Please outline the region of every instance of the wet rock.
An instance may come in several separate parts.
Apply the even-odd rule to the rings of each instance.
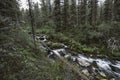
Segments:
[[[68,54],[63,57],[67,58],[70,58],[72,56]]]
[[[99,79],[102,80],[108,80],[106,79]]]
[[[0,52],[2,52],[2,48],[0,48]]]
[[[83,71],[82,69],[82,73],[88,76],[90,75],[87,69],[84,69]]]
[[[82,66],[86,67],[90,66],[90,63],[87,61],[80,58],[77,58],[78,64]]]
[[[94,61],[92,62],[94,63],[90,64],[96,68],[98,68],[96,61]]]
[[[98,75],[98,71],[97,68],[93,67],[92,66],[91,72],[93,76],[97,76]]]
[[[99,75],[99,71],[100,72],[97,66],[97,64],[94,60],[93,63],[89,66],[87,67],[89,71],[91,74],[92,75],[94,76]]]
[[[71,60],[74,62],[75,62],[77,58],[75,56],[71,56]]]
[[[120,73],[120,69],[112,65],[110,65],[111,69],[116,72],[119,73]]]
[[[99,72],[99,73],[102,77],[106,77],[105,73],[103,72]]]
[[[111,78],[113,79],[109,79],[111,80],[115,80],[115,78]]]

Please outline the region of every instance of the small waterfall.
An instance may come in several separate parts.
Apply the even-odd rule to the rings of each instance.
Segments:
[[[78,64],[85,67],[92,65],[93,61],[94,62],[96,63],[99,70],[104,72],[104,71],[113,76],[116,78],[116,76],[119,80],[120,78],[120,61],[112,61],[112,62],[109,60],[105,58],[101,59],[102,58],[93,58],[89,56],[89,57],[82,54],[79,54],[75,56],[71,56],[73,55],[69,53],[71,52],[67,52],[65,48],[67,47],[67,46],[63,44],[65,47],[60,49],[50,50],[50,54],[47,56],[50,57],[50,56],[55,54],[60,57],[62,56],[66,58],[68,57],[69,56],[74,63],[77,59]],[[46,50],[51,49],[44,43],[46,40],[45,36],[41,37],[43,38],[36,36],[36,40],[39,40],[43,42],[41,47],[44,49],[48,49]],[[65,57],[66,55],[67,57]],[[100,74],[102,74],[101,72]]]
[[[76,61],[77,58],[79,64],[82,66],[86,67],[93,63],[94,62],[96,62],[97,66],[98,67],[100,71],[106,72],[111,75],[120,79],[120,73],[113,71],[111,67],[112,65],[114,68],[118,68],[120,71],[120,61],[113,61],[116,63],[114,64],[110,61],[105,59],[104,57],[103,59],[97,58],[93,58],[86,56],[82,54],[78,54],[77,56],[71,56],[71,60],[73,60],[73,62]],[[68,53],[64,53],[68,51],[65,51],[65,49],[55,49],[57,50],[53,50],[57,55],[61,56],[62,54],[59,54],[59,52],[63,52],[63,54],[68,55],[66,54]]]

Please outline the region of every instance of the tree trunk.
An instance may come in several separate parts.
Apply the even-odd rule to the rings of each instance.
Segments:
[[[35,49],[36,49],[36,47],[35,36],[34,23],[34,18],[32,13],[32,9],[31,0],[28,0],[29,9],[29,13],[30,19],[32,30],[32,34],[33,36]]]

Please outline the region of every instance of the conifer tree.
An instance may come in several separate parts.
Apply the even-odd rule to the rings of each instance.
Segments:
[[[120,22],[120,0],[114,0],[114,20]]]
[[[111,21],[112,19],[112,0],[105,0],[104,7],[104,21],[107,22]]]
[[[48,14],[47,9],[46,0],[41,0],[41,21],[42,25],[45,25],[47,21]]]
[[[87,15],[86,17],[87,13],[87,0],[81,0],[80,9],[80,22],[81,24],[85,24],[86,23],[86,19]]]
[[[32,8],[31,0],[28,0],[29,8],[29,13],[30,19],[32,30],[31,31],[33,36],[35,49],[36,49],[36,47],[35,36],[35,32],[34,25],[35,27],[34,23],[35,25],[34,20],[33,12],[31,11],[33,11]]]
[[[55,4],[54,11],[54,20],[56,27],[56,31],[61,31],[61,11],[60,0],[55,0],[54,3]]]
[[[99,20],[101,24],[103,21],[104,16],[103,15],[103,5],[101,4],[99,8],[100,9],[99,12]]]
[[[70,24],[72,28],[76,26],[77,22],[77,13],[76,0],[71,0],[70,11],[70,16],[71,14],[70,20]]]
[[[77,18],[77,25],[80,25],[80,10],[81,0],[78,0],[78,4],[77,11],[78,11]]]
[[[39,23],[40,19],[40,11],[39,4],[37,3],[35,4],[34,5],[34,15],[35,13],[34,18],[35,22],[35,26],[38,26],[36,27],[40,26],[40,21]]]
[[[20,13],[19,4],[18,6],[18,1],[16,0],[0,0],[0,15],[5,17],[9,17],[13,20],[16,21],[19,17]]]
[[[46,3],[48,15],[51,15],[52,13],[52,9],[51,0],[46,0]]]
[[[89,23],[93,26],[94,30],[96,28],[97,18],[97,13],[98,3],[97,5],[98,1],[99,0],[89,0],[89,11],[90,9],[89,14]]]
[[[64,0],[64,19],[63,17],[64,21],[63,19],[64,25],[64,29],[66,30],[69,26],[69,0]]]

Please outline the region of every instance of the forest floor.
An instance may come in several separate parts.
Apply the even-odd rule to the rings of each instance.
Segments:
[[[37,36],[39,37],[43,37],[43,36],[45,37],[45,41],[44,41],[47,45],[49,47],[54,51],[58,53],[56,54],[61,54],[62,51],[63,53],[65,52],[61,50],[64,49],[69,53],[70,53],[71,57],[73,56],[74,58],[78,57],[79,60],[80,58],[80,64],[81,66],[86,66],[87,62],[89,63],[92,60],[96,60],[92,62],[95,62],[94,66],[93,64],[91,64],[92,66],[96,67],[95,70],[96,68],[98,72],[99,73],[94,72],[94,70],[92,70],[94,74],[95,73],[100,77],[96,77],[96,79],[100,79],[101,80],[101,78],[107,78],[111,79],[109,74],[105,73],[106,72],[101,73],[102,72],[98,70],[100,69],[98,67],[99,67],[101,67],[107,71],[106,69],[108,69],[110,67],[113,69],[114,68],[109,65],[113,65],[115,64],[112,64],[112,62],[113,62],[118,65],[120,64],[117,64],[117,60],[116,60],[119,57],[113,57],[115,58],[112,57],[105,54],[101,54],[98,52],[99,53],[95,52],[97,53],[94,52],[100,50],[96,48],[95,49],[93,48],[89,49],[86,47],[80,44],[80,43],[73,39],[71,40],[72,39],[68,36],[65,35],[67,34],[60,33],[56,33],[58,34],[53,33],[54,31],[55,30],[46,29],[44,28],[43,30],[41,29],[37,31]],[[112,72],[111,68],[110,70],[108,70],[109,73],[110,71],[111,70],[112,74],[114,74],[114,69]],[[102,77],[104,76],[100,74],[105,74],[106,76],[107,77]],[[89,73],[85,72],[85,76],[86,75],[90,74]],[[86,70],[89,71],[89,68],[86,69],[85,67],[85,70],[86,71]],[[80,66],[80,69],[83,69],[84,72],[84,68],[83,67],[81,68]],[[106,59],[107,60],[109,61],[107,63]],[[111,64],[108,63],[111,62],[111,63]],[[84,65],[82,64],[83,62],[84,64]],[[96,66],[96,65],[99,66],[97,67]],[[112,59],[116,59],[115,60],[114,60]],[[118,70],[117,73],[119,70],[118,68]],[[94,77],[96,76],[91,76]],[[52,32],[50,32],[51,30]],[[64,56],[66,56],[65,54]],[[104,60],[105,58],[106,60]],[[82,56],[83,55],[85,56]],[[117,67],[116,68],[117,70]]]
[[[41,35],[46,35],[47,40],[46,43],[51,49],[54,49],[63,47],[64,46],[60,44],[63,44],[68,46],[67,48],[72,51],[73,51],[74,54],[80,53],[84,53],[85,55],[101,57],[107,57],[105,56],[112,58],[110,59],[120,60],[120,54],[119,50],[118,52],[111,53],[113,52],[111,50],[106,48],[103,46],[99,47],[95,46],[91,46],[88,44],[89,45],[83,44],[82,45],[79,41],[79,40],[80,39],[73,36],[77,36],[77,34],[75,35],[72,34],[68,32],[68,33],[59,32],[55,32],[55,29],[53,28],[48,27],[50,26],[46,26],[42,28],[36,30],[36,35],[40,36]],[[96,44],[94,45],[98,45],[100,44]]]
[[[19,27],[21,28],[11,30],[6,32],[1,32],[1,36],[2,44],[1,53],[4,55],[10,56],[6,59],[3,55],[0,59],[0,61],[2,61],[1,65],[6,66],[8,66],[8,68],[6,68],[2,67],[2,73],[6,73],[1,76],[2,80],[10,78],[12,79],[15,76],[20,76],[21,80],[24,76],[24,79],[34,80],[33,79],[34,76],[35,80],[40,79],[45,80],[47,79],[54,80],[58,79],[63,80],[63,78],[71,77],[72,80],[76,80],[80,78],[74,73],[64,64],[60,61],[56,59],[55,61],[46,57],[48,52],[40,47],[42,45],[38,42],[36,42],[37,44],[37,49],[34,48],[33,40],[32,36],[28,34],[30,30],[31,29],[23,29],[23,27]],[[88,48],[82,45],[77,41],[75,39],[71,38],[65,34],[61,33],[56,33],[54,29],[53,28],[45,27],[44,28],[38,29],[37,28],[36,35],[37,36],[46,35],[46,39],[48,39],[44,42],[53,50],[56,49],[63,48],[63,44],[68,46],[67,49],[71,51],[72,55],[76,55],[82,53],[84,53],[88,55],[94,55],[94,51],[93,48],[88,49]],[[10,67],[13,66],[14,64],[14,67]],[[67,75],[70,74],[71,76]],[[102,57],[104,56],[102,55],[101,55]],[[4,63],[8,62],[7,63],[7,64]],[[39,76],[36,75],[40,74],[39,75]],[[10,73],[11,71],[11,75]],[[32,77],[31,75],[32,73]],[[5,43],[7,44],[4,44]]]

